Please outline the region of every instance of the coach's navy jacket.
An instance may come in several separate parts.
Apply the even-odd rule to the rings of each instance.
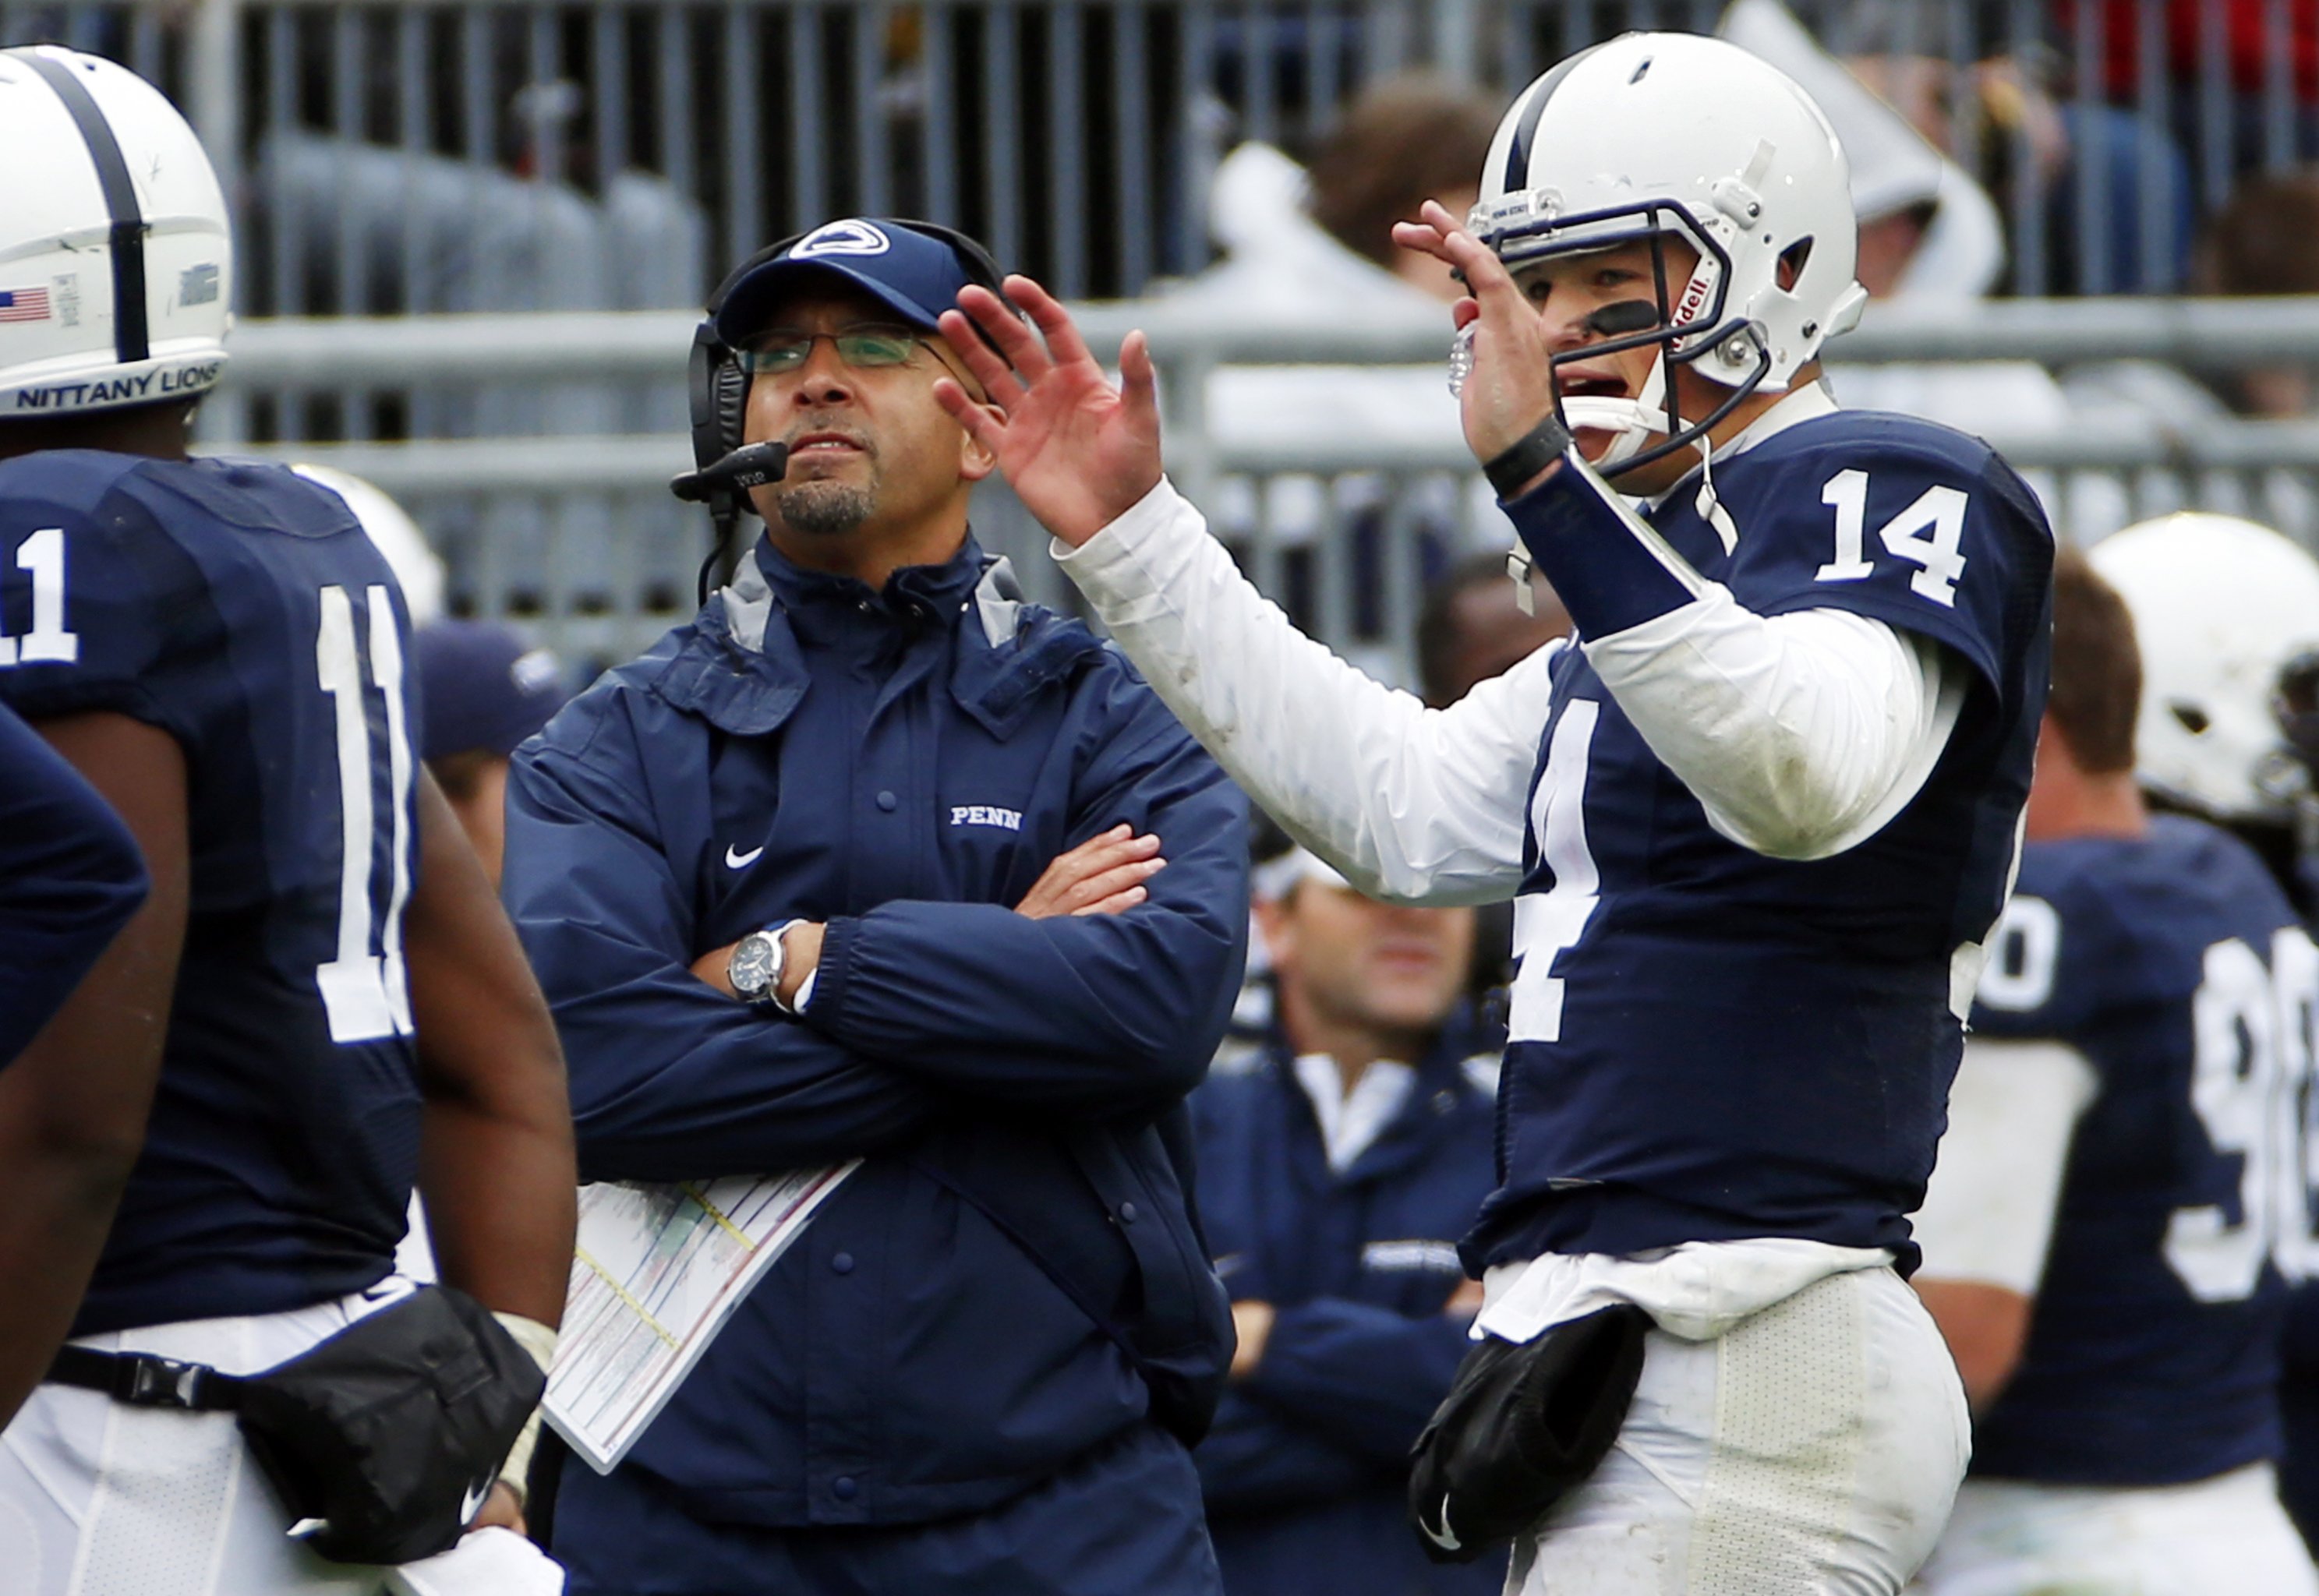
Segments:
[[[1493,1186],[1493,1082],[1502,1035],[1457,1024],[1420,1067],[1400,1114],[1341,1175],[1330,1169],[1318,1123],[1285,1047],[1276,1043],[1230,1072],[1222,1068],[1193,1097],[1203,1215],[1232,1299],[1267,1301],[1277,1312],[1255,1374],[1225,1394],[1212,1433],[1196,1455],[1227,1596],[1489,1596],[1504,1582],[1503,1559],[1443,1568],[1424,1558],[1404,1514],[1409,1450],[1466,1352],[1468,1320],[1442,1312],[1464,1276],[1455,1247]]]
[[[1150,1390],[1123,1350],[1020,1244],[1035,1229],[1097,1312],[1198,1385],[1230,1359],[1230,1321],[1192,1211],[1184,1097],[1202,1078],[1232,1004],[1246,939],[1245,805],[1123,658],[1076,623],[1023,603],[970,540],[948,565],[899,571],[883,591],[795,568],[762,541],[742,579],[637,661],[603,678],[518,753],[510,790],[506,897],[555,1014],[570,1068],[582,1179],[689,1180],[866,1159],[750,1297],[622,1468],[645,1471],[699,1519],[767,1527],[904,1525],[992,1508],[1150,1419]],[[1125,915],[1032,920],[1012,911],[1055,855],[1122,821],[1160,837],[1168,865]],[[700,953],[796,915],[827,923],[817,983],[803,1023],[757,1014],[695,979],[687,967]]]

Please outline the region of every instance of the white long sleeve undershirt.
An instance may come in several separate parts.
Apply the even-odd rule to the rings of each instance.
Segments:
[[[1242,576],[1196,511],[1165,482],[1077,551],[1055,545],[1057,560],[1173,711],[1266,811],[1366,893],[1397,901],[1448,904],[1508,897],[1520,884],[1525,801],[1548,708],[1552,644],[1442,711],[1369,679],[1301,633]],[[1585,645],[1590,662],[1656,753],[1701,800],[1719,833],[1779,858],[1825,858],[1865,839],[1916,794],[1944,748],[1963,692],[1936,645],[1843,610],[1811,610],[1768,619],[1743,609],[1721,586],[1695,579],[1700,597],[1670,614]]]

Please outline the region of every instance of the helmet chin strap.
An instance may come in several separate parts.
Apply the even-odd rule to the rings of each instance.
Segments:
[[[1654,358],[1639,395],[1633,400],[1593,396],[1572,396],[1560,402],[1565,423],[1573,432],[1587,429],[1611,432],[1613,440],[1603,455],[1593,462],[1597,470],[1609,472],[1638,454],[1651,441],[1667,437],[1665,357],[1663,352]]]

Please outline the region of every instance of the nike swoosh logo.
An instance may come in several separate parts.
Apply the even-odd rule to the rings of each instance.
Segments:
[[[1440,1510],[1441,1529],[1438,1532],[1420,1517],[1419,1528],[1429,1538],[1445,1550],[1456,1551],[1463,1549],[1462,1543],[1450,1528],[1448,1521],[1449,1496],[1445,1492]]]
[[[764,851],[763,844],[745,853],[737,852],[729,843],[725,855],[725,863],[728,869],[741,870],[754,862]]]
[[[490,1493],[493,1482],[487,1480],[479,1486],[471,1488],[464,1493],[459,1520],[463,1526],[472,1521]]]

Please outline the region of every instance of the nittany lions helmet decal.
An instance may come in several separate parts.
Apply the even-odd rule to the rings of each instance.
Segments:
[[[1631,33],[1569,57],[1533,82],[1511,106],[1495,136],[1468,227],[1516,272],[1548,257],[1637,241],[1678,239],[1698,253],[1699,265],[1686,283],[1666,281],[1663,255],[1656,322],[1570,353],[1570,360],[1656,342],[1664,349],[1639,399],[1568,399],[1565,419],[1619,435],[1602,465],[1611,473],[1691,442],[1755,390],[1782,391],[1827,339],[1856,324],[1866,294],[1854,278],[1857,236],[1845,155],[1825,116],[1793,80],[1750,53],[1719,39],[1676,33]],[[1732,391],[1712,417],[1684,421],[1674,413],[1666,369],[1672,360]],[[1793,281],[1781,286],[1783,257]]]
[[[0,50],[0,148],[14,152],[0,174],[0,419],[65,414],[194,397],[214,384],[222,370],[232,293],[232,260],[226,206],[218,180],[192,128],[158,90],[118,64],[58,46]]]
[[[2136,726],[2137,777],[2161,798],[2224,820],[2289,823],[2307,780],[2279,724],[2281,673],[2319,645],[2319,564],[2286,537],[2252,522],[2214,513],[2182,512],[2132,526],[2092,546],[2089,558],[2129,606],[2143,658],[2144,690]]]

